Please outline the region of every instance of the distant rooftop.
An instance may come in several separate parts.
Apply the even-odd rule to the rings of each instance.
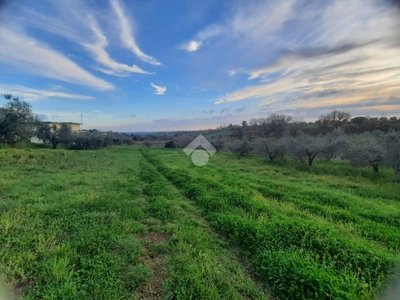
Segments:
[[[83,123],[73,122],[58,122],[46,121],[42,123],[53,124],[64,124],[79,125],[83,125]]]

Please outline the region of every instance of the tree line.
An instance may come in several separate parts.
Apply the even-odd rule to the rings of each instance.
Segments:
[[[263,137],[252,139],[245,137],[240,139],[232,137],[226,139],[221,148],[229,151],[238,156],[244,156],[253,153],[262,156],[271,161],[288,157],[295,159],[301,162],[307,162],[310,167],[317,158],[321,160],[328,161],[335,159],[348,160],[356,167],[371,167],[375,173],[379,173],[380,166],[392,167],[396,172],[400,174],[400,132],[396,131],[390,131],[386,133],[376,130],[359,134],[347,135],[340,127],[325,135],[321,135],[314,136],[298,131],[295,135],[285,134],[281,137]]]
[[[42,122],[33,114],[31,105],[8,93],[4,98],[9,101],[0,109],[0,142],[14,144],[20,141],[30,141],[34,136],[56,149],[59,144],[63,144],[65,148],[78,150],[95,149],[112,145],[142,145],[146,146],[163,145],[168,148],[185,148],[199,133],[203,133],[218,150],[230,151],[238,156],[243,156],[253,153],[265,157],[271,161],[287,157],[291,157],[312,166],[316,159],[326,160],[337,159],[349,160],[354,166],[370,166],[377,174],[381,166],[391,167],[400,174],[400,132],[395,126],[399,121],[396,117],[379,119],[380,124],[392,124],[384,130],[379,126],[372,127],[371,124],[378,125],[376,118],[359,117],[351,119],[351,115],[347,112],[335,110],[328,114],[322,116],[314,123],[308,123],[297,120],[288,115],[272,114],[265,118],[252,119],[248,122],[243,121],[241,126],[230,126],[218,134],[213,131],[176,132],[172,134],[160,133],[146,136],[131,134],[110,132],[102,132],[98,130],[89,130],[73,131],[69,125],[65,123],[58,127],[54,124]],[[349,130],[354,124],[363,126],[361,132]],[[320,131],[314,131],[309,128],[318,128]]]
[[[143,140],[143,138],[137,135],[131,135],[122,133],[108,132],[102,132],[98,130],[89,130],[73,131],[68,123],[62,123],[60,127],[50,123],[42,122],[34,115],[30,104],[10,94],[5,94],[4,98],[9,101],[2,107],[0,107],[0,142],[10,144],[14,144],[18,142],[25,141],[30,142],[31,138],[35,137],[47,144],[51,144],[53,149],[56,149],[59,144],[63,144],[68,149],[82,150],[87,149],[97,149],[112,145],[131,145],[138,141]]]
[[[233,135],[240,138],[243,134],[249,137],[265,137],[272,136],[277,137],[281,136],[284,131],[288,132],[293,135],[299,130],[310,135],[326,134],[337,128],[341,127],[347,134],[363,133],[368,131],[379,130],[385,132],[392,130],[400,130],[400,119],[395,116],[391,117],[356,117],[352,118],[349,112],[335,110],[325,115],[321,115],[315,122],[305,122],[300,119],[296,119],[289,115],[277,114],[272,114],[265,118],[255,118],[248,121],[243,121],[241,126],[230,125],[232,130],[234,131]]]
[[[231,131],[226,128],[225,133],[230,132],[230,134],[210,134],[206,136],[213,145],[219,150],[229,151],[240,157],[251,154],[256,154],[262,156],[271,161],[289,157],[312,166],[316,159],[328,161],[332,159],[338,159],[350,161],[355,167],[371,167],[375,173],[379,173],[380,167],[384,166],[392,168],[400,174],[400,132],[390,127],[387,131],[380,130],[378,126],[373,127],[365,126],[361,132],[346,131],[345,126],[352,122],[350,113],[336,110],[328,114],[321,116],[316,123],[319,129],[324,127],[324,131],[302,131],[298,125],[305,122],[295,121],[293,117],[288,115],[272,114],[266,118],[252,119],[248,123],[244,120],[240,126],[230,125]],[[184,148],[190,141],[180,135],[173,138],[164,145],[168,148]],[[398,122],[394,116],[391,120],[387,118],[381,121]]]

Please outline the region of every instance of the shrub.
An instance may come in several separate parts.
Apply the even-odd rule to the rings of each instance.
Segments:
[[[165,143],[165,148],[176,148],[176,145],[174,141],[169,141]]]

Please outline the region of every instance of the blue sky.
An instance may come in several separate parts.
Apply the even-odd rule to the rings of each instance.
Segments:
[[[312,120],[335,109],[350,111],[352,115],[387,116],[400,116],[400,12],[390,1],[376,0],[353,0],[321,1],[291,0],[244,1],[226,0],[176,1],[154,0],[143,1],[113,0],[88,1],[72,0],[5,1],[0,8],[0,69],[0,92],[13,94],[31,103],[36,114],[46,120],[79,122],[82,114],[84,127],[118,131],[158,131],[213,128],[225,124],[238,124],[242,121],[277,113],[290,114],[299,119]]]

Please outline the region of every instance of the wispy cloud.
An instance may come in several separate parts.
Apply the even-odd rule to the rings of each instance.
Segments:
[[[192,115],[196,116],[205,115],[220,115],[231,116],[235,115],[236,116],[243,113],[244,112],[249,109],[246,107],[236,108],[234,109],[227,107],[217,110],[213,109],[200,111],[201,110],[196,110],[182,113],[185,115]]]
[[[101,30],[96,20],[93,16],[89,15],[87,19],[90,28],[93,32],[95,34],[96,42],[92,43],[83,43],[86,49],[92,54],[94,59],[103,66],[107,69],[99,68],[96,69],[110,75],[122,76],[126,76],[130,73],[151,74],[143,70],[136,65],[130,66],[126,64],[119,63],[112,59],[108,53],[105,49],[109,43],[106,37]]]
[[[254,3],[251,5],[241,5],[234,9],[234,14],[223,22],[216,24],[212,24],[197,33],[191,40],[182,44],[177,48],[191,52],[196,51],[210,42],[214,37],[222,36],[226,39],[235,40],[243,44],[254,44],[254,40],[258,44],[267,40],[275,34],[277,38],[277,30],[281,28],[284,23],[289,19],[293,11],[296,0],[289,0],[283,1],[273,0]]]
[[[54,91],[50,90],[46,90],[31,88],[25,86],[15,85],[0,84],[0,94],[6,94],[13,93],[14,96],[21,97],[27,101],[33,101],[42,100],[48,98],[58,98],[76,100],[91,100],[95,99],[94,97],[85,95],[67,93]]]
[[[164,95],[167,89],[166,87],[158,86],[152,83],[151,84],[151,86],[156,89],[155,90],[154,94],[157,95]]]
[[[261,41],[268,41],[273,36],[277,37],[278,31],[282,28],[283,24],[291,18],[294,12],[295,4],[299,1],[293,0],[287,0],[285,1],[275,0],[263,1],[257,2],[253,5],[248,5],[244,7],[241,6],[237,8],[236,12],[226,25],[229,27],[229,31],[236,37]]]
[[[81,118],[81,112],[70,111],[50,110],[40,110],[36,111],[36,110],[33,112],[43,120],[49,120],[59,122],[80,122]],[[89,115],[90,114],[85,114],[84,117]]]
[[[208,43],[211,39],[223,33],[224,29],[223,27],[219,25],[214,24],[209,26],[205,29],[196,34],[196,36],[191,40],[184,43],[179,46],[178,45],[178,49],[187,51],[188,52],[194,52],[198,50],[204,45]]]
[[[289,47],[281,49],[276,59],[269,63],[261,66],[236,72],[248,73],[250,80],[257,80],[258,82],[227,94],[216,100],[215,104],[253,99],[260,100],[260,105],[270,109],[280,110],[305,107],[311,109],[318,106],[325,107],[341,107],[347,103],[352,103],[361,107],[366,100],[372,97],[383,99],[400,94],[400,62],[397,58],[400,48],[394,41],[399,41],[398,29],[400,25],[398,14],[389,4],[371,0],[365,1],[356,0],[352,2],[338,0],[322,7],[315,8],[306,6],[300,7],[299,16],[303,16],[303,20],[296,20],[297,16],[291,15],[293,24],[303,24],[295,31],[297,36],[302,36],[304,40],[298,40]],[[320,14],[313,13],[313,9],[319,10]],[[287,42],[283,41],[282,46]]]
[[[259,112],[263,115],[271,113],[277,113],[290,114],[311,120],[319,117],[319,116],[335,109],[344,110],[350,112],[352,116],[383,116],[381,115],[394,116],[400,114],[400,99],[397,97],[391,97],[389,98],[369,98],[361,102],[343,103],[327,103],[314,106],[310,106],[306,104],[299,104],[294,106],[275,108],[265,107],[261,108]]]
[[[241,113],[247,110],[247,107],[242,107],[240,108],[235,109],[233,110],[237,113]]]
[[[51,48],[47,45],[32,38],[23,33],[11,30],[3,27],[0,33],[0,38],[4,44],[0,48],[0,61],[13,66],[20,68],[25,72],[35,74],[49,78],[103,90],[112,90],[114,85],[89,73],[67,57]]]
[[[111,5],[118,19],[119,25],[121,30],[120,34],[120,38],[123,44],[126,48],[130,50],[139,58],[144,61],[153,65],[162,65],[156,59],[146,54],[140,49],[135,40],[131,24],[126,16],[125,17],[124,11],[119,0],[110,0]]]
[[[145,71],[136,65],[130,65],[119,62],[112,58],[106,48],[110,46],[109,41],[98,21],[101,17],[101,13],[95,9],[87,6],[82,2],[73,0],[66,2],[61,2],[54,6],[54,15],[51,16],[42,14],[32,9],[23,9],[21,15],[17,17],[25,23],[66,38],[73,42],[81,45],[89,52],[91,56],[98,64],[93,68],[108,75],[124,77],[131,73],[148,74],[153,74]],[[111,33],[123,35],[124,34],[119,27],[117,33]],[[108,29],[113,27],[107,26]]]

